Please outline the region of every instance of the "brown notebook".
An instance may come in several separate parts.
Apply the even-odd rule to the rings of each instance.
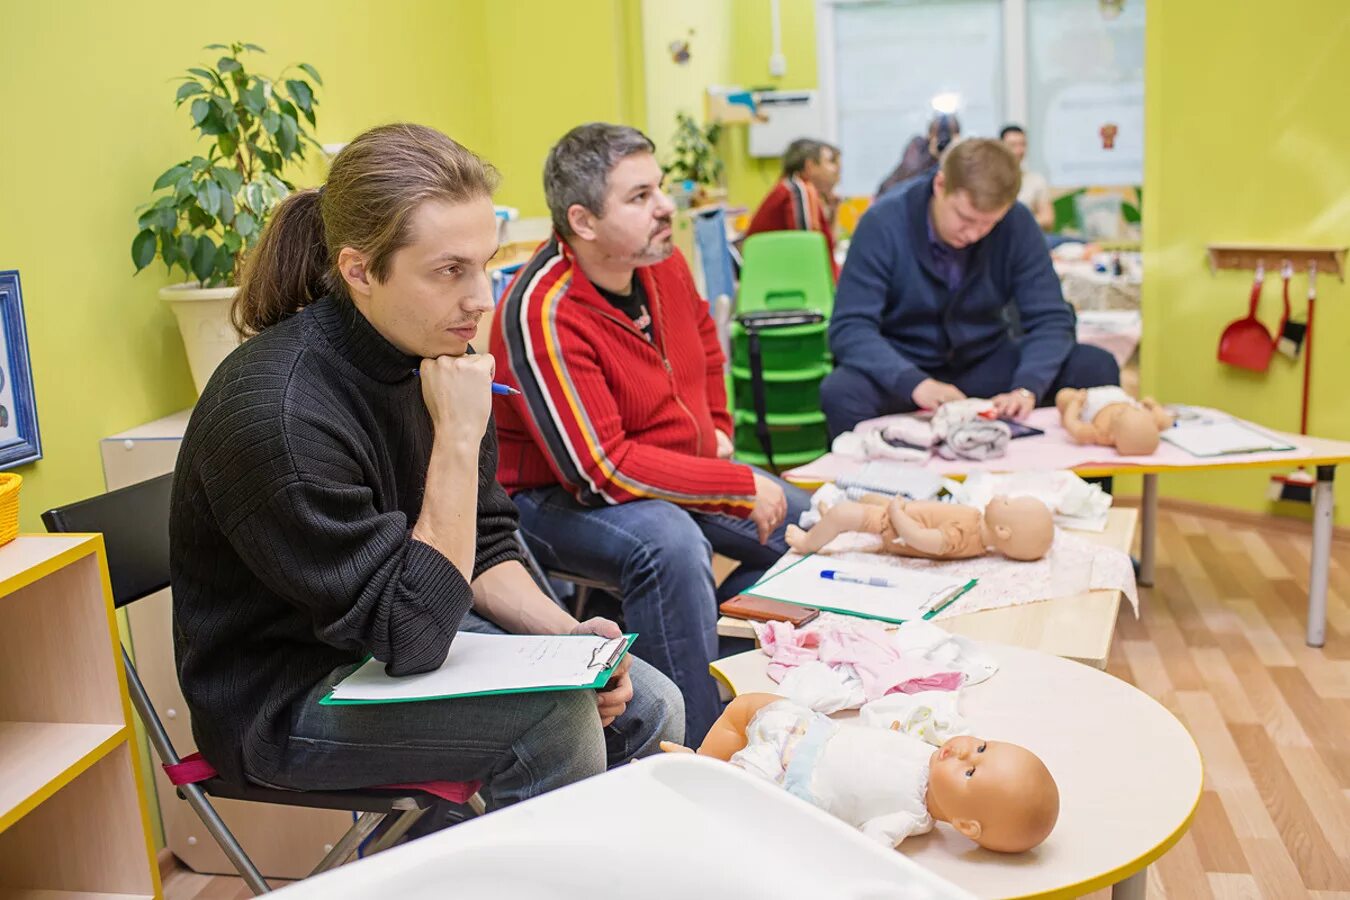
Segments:
[[[732,617],[756,621],[784,621],[799,627],[815,619],[820,614],[818,609],[781,601],[744,594],[740,594],[720,604],[719,608],[722,614]]]

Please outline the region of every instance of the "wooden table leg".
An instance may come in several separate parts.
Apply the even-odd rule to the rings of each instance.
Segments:
[[[1306,644],[1312,647],[1322,647],[1325,642],[1327,607],[1327,591],[1329,560],[1334,514],[1334,485],[1335,465],[1317,466],[1317,479],[1313,491],[1313,526],[1308,604]]]
[[[1143,492],[1141,508],[1140,562],[1138,583],[1143,586],[1153,586],[1154,582],[1156,533],[1158,501],[1157,484],[1158,475],[1153,473],[1143,475]]]

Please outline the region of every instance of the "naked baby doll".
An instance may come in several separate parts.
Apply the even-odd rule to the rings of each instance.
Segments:
[[[839,534],[854,531],[881,535],[884,552],[905,556],[938,559],[963,559],[982,555],[993,549],[1014,560],[1029,561],[1040,559],[1049,551],[1054,539],[1053,515],[1043,502],[1031,497],[995,496],[982,512],[974,507],[927,501],[911,501],[868,495],[860,502],[844,501],[824,509],[820,522],[807,531],[791,525],[786,529],[787,544],[798,553],[817,553]]]
[[[1053,829],[1059,812],[1059,788],[1039,757],[1018,745],[966,736],[953,737],[937,747],[901,730],[899,720],[889,729],[837,722],[796,703],[773,694],[753,693],[735,697],[712,727],[696,753],[729,762],[773,782],[880,841],[894,847],[906,837],[931,831],[934,820],[946,822],[959,832],[989,850],[1016,854],[1039,845]],[[662,750],[690,752],[689,748],[663,741]]]
[[[1056,394],[1056,404],[1064,428],[1077,443],[1115,447],[1119,454],[1129,456],[1148,455],[1156,451],[1161,433],[1173,425],[1173,417],[1150,397],[1137,401],[1118,386],[1102,386],[1085,389],[1063,388]]]

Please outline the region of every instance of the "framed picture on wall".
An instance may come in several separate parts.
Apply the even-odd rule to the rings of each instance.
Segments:
[[[19,275],[18,270],[0,270],[0,470],[39,460],[42,456]]]

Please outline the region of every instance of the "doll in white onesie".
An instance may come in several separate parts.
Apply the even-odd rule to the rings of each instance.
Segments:
[[[836,721],[774,694],[743,694],[734,699],[711,729],[697,753],[720,758],[773,782],[890,846],[932,829],[934,820],[944,821],[985,848],[1002,852],[1021,852],[1040,844],[1056,824],[1059,803],[1057,786],[1041,760],[1022,746],[954,734],[962,729],[952,692],[928,692],[912,695],[890,695],[863,708],[861,724]],[[690,752],[688,748],[665,742],[663,750]]]

